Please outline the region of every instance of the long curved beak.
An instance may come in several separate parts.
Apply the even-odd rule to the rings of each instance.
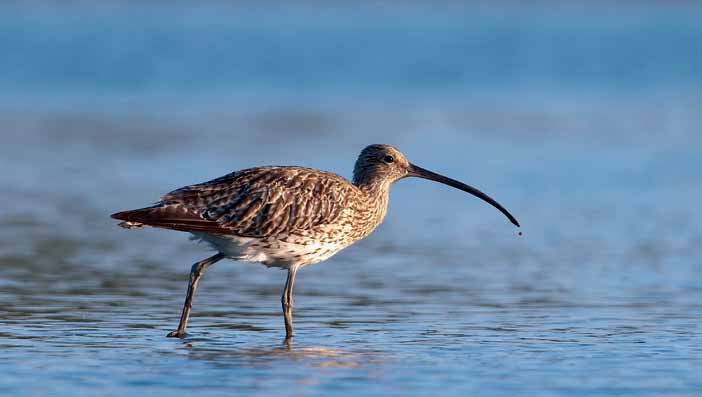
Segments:
[[[521,227],[519,223],[503,206],[486,194],[479,190],[473,187],[458,181],[433,172],[412,164],[411,163],[408,176],[417,177],[439,182],[453,187],[471,194],[485,201],[500,211],[509,219],[511,223],[518,227]]]

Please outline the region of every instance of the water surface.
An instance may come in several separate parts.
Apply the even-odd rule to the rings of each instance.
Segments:
[[[8,55],[0,65],[0,200],[4,205],[0,215],[0,393],[4,395],[221,395],[240,394],[359,395],[567,395],[688,396],[702,394],[702,235],[699,199],[702,195],[702,74],[700,8],[689,5],[575,6],[560,7],[478,6],[313,7],[146,5],[57,8],[16,4],[0,6],[0,51]],[[180,233],[149,229],[128,231],[117,228],[109,213],[150,204],[168,190],[257,164],[296,164],[332,170],[348,178],[358,150],[374,141],[396,144],[415,163],[480,187],[503,203],[523,223],[523,237],[494,209],[470,196],[426,181],[403,180],[394,187],[388,217],[375,234],[324,263],[303,269],[296,284],[296,338],[286,346],[279,300],[285,273],[254,264],[223,261],[207,271],[197,295],[186,340],[164,338],[177,324],[191,264],[211,253]]]

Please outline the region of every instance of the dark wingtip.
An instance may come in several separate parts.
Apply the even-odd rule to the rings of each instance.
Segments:
[[[113,219],[114,219],[126,221],[129,220],[128,217],[129,213],[133,211],[122,211],[120,212],[114,213],[109,216]]]
[[[118,226],[128,229],[139,228],[145,226],[144,220],[146,212],[150,209],[148,208],[132,210],[118,212],[110,215],[111,218],[123,221],[118,224]]]
[[[110,215],[113,219],[131,222],[140,222],[144,221],[146,217],[150,214],[154,207],[148,207],[144,208],[132,210],[121,211]]]

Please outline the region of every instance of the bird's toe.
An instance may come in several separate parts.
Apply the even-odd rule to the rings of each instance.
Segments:
[[[181,339],[186,337],[186,333],[185,332],[180,330],[175,330],[177,331],[173,331],[167,334],[166,337],[172,337],[179,338]]]

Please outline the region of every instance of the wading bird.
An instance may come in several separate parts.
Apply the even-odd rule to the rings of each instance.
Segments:
[[[204,183],[187,186],[168,193],[152,207],[114,213],[112,217],[121,221],[120,226],[127,228],[136,228],[144,225],[187,232],[210,244],[218,253],[194,264],[191,269],[188,288],[178,328],[166,336],[184,338],[194,296],[203,272],[210,266],[225,258],[242,261],[259,262],[267,266],[287,269],[287,278],[281,300],[287,339],[293,335],[292,311],[293,303],[293,289],[296,273],[302,267],[326,260],[344,248],[369,235],[384,219],[388,204],[389,190],[392,183],[407,177],[418,177],[446,184],[479,197],[499,210],[518,228],[520,224],[507,210],[489,196],[471,186],[411,164],[400,151],[389,145],[375,144],[364,148],[356,161],[351,182],[335,174],[319,170],[294,166],[269,166],[240,170]]]

